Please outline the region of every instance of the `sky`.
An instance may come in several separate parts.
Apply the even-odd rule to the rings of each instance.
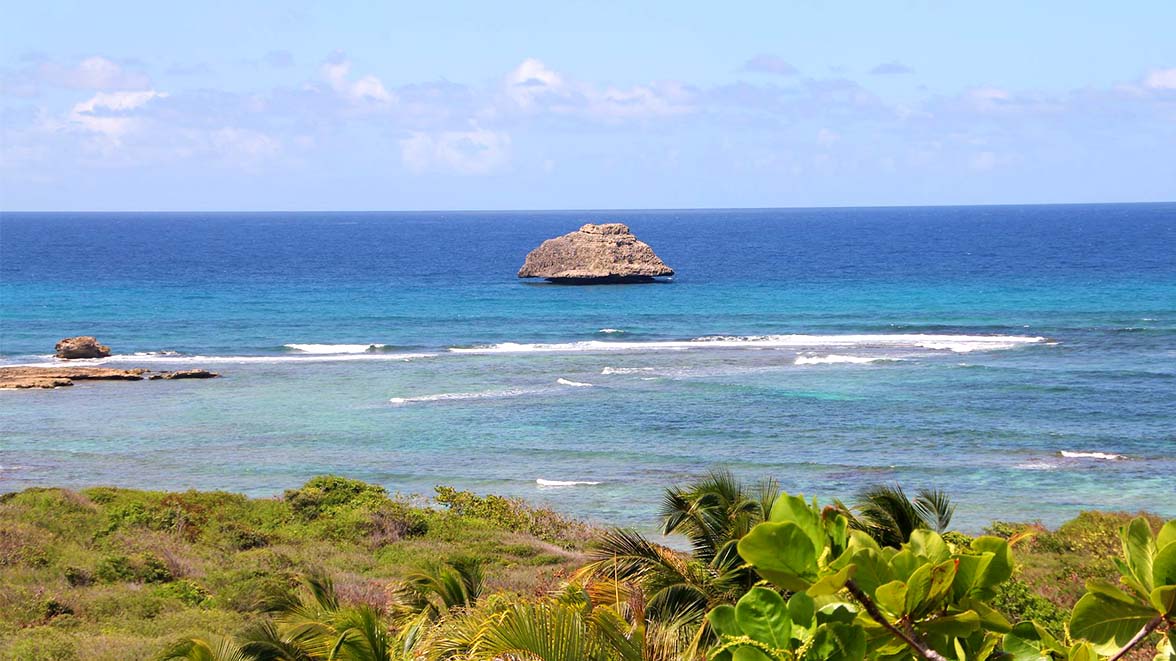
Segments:
[[[993,2],[909,1],[593,2],[307,2],[270,0],[190,3],[0,0],[0,210],[369,210],[695,208],[1176,201],[1176,3],[1170,0]]]

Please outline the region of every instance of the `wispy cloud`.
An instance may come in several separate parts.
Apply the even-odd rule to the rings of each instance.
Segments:
[[[897,61],[892,61],[879,64],[871,69],[869,73],[872,75],[901,75],[914,73],[914,69]]]
[[[769,54],[758,54],[745,62],[741,68],[741,71],[755,73],[771,74],[783,76],[794,76],[800,73],[792,64],[777,56]]]

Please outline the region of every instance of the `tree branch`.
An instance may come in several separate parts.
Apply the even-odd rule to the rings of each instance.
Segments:
[[[1150,621],[1122,648],[1108,661],[1118,661],[1124,656],[1136,645],[1157,628],[1162,623],[1164,619],[1162,615],[1158,615]]]
[[[858,600],[869,615],[873,619],[914,650],[923,658],[932,661],[947,661],[947,659],[921,642],[914,636],[910,635],[893,625],[879,609],[869,596],[856,585],[851,579],[845,584],[846,589]]]

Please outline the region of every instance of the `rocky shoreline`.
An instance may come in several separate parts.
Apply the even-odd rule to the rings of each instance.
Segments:
[[[142,368],[121,369],[97,367],[75,367],[69,366],[53,367],[10,366],[12,367],[0,367],[0,389],[45,389],[72,386],[75,381],[88,380],[121,381],[194,379],[217,378],[219,374],[208,370],[198,369],[156,372]]]

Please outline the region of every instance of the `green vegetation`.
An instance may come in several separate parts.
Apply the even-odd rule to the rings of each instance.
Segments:
[[[0,659],[157,659],[358,661],[425,659],[578,661],[826,659],[1100,659],[1131,647],[1123,658],[1176,660],[1171,650],[1176,603],[1176,522],[1091,511],[1052,531],[1035,524],[996,522],[978,538],[948,531],[954,506],[942,492],[920,491],[911,499],[896,485],[866,489],[853,503],[824,506],[782,493],[773,480],[747,485],[721,471],[696,482],[665,491],[660,530],[686,539],[690,552],[676,551],[630,530],[599,531],[520,501],[439,487],[433,500],[397,497],[376,486],[334,476],[319,477],[272,500],[215,492],[166,493],[104,488],[82,490],[36,489],[0,496]]]

